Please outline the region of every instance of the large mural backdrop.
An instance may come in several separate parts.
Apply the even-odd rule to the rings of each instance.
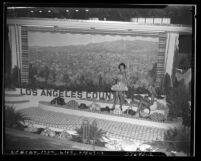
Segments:
[[[129,88],[135,88],[145,86],[150,83],[154,83],[156,76],[156,71],[158,51],[158,38],[149,37],[112,35],[90,34],[48,32],[28,31],[28,44],[29,66],[29,84],[38,88],[53,87],[51,88],[60,87],[70,90],[93,91],[110,91],[113,81],[114,76],[118,71],[118,65],[122,62],[126,64],[127,68],[127,74],[129,82]]]

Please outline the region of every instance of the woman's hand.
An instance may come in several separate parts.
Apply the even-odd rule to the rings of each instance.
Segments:
[[[112,83],[113,85],[117,84],[118,80],[117,78],[113,78]]]

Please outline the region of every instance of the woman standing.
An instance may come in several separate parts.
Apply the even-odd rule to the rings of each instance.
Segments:
[[[122,112],[122,106],[125,100],[125,91],[128,91],[127,83],[128,84],[126,72],[126,65],[124,63],[120,63],[118,67],[119,69],[119,71],[116,77],[114,78],[117,80],[117,84],[113,85],[111,89],[113,92],[114,90],[114,102],[112,110],[116,109],[115,108],[115,106],[116,104],[118,98],[120,102],[120,108]]]

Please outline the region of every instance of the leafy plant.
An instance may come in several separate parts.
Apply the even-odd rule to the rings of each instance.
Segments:
[[[181,127],[167,130],[164,135],[164,140],[169,149],[174,150],[172,151],[184,152],[188,154],[190,153],[190,128],[183,126]]]
[[[188,126],[190,126],[191,120],[191,112],[188,105],[188,93],[186,92],[184,84],[183,83],[178,86],[179,87],[172,88],[168,95],[167,94],[166,100],[169,104],[169,109],[168,118],[171,119],[178,117],[182,117],[183,121],[183,125]]]
[[[5,106],[5,126],[9,128],[25,129],[23,128],[27,126],[25,126],[21,123],[24,123],[25,120],[29,120],[29,118],[25,116],[21,113],[16,111],[14,107],[13,106],[9,107],[11,106]]]
[[[162,151],[165,150],[167,152],[176,151],[178,153],[182,152],[187,154],[188,156],[190,153],[190,128],[188,127],[183,126],[176,128],[172,129],[168,129],[164,134],[164,137],[163,141],[155,141],[147,144],[151,145],[153,147],[158,147],[156,148],[160,150],[158,151]]]
[[[91,123],[89,126],[89,135],[87,141],[87,142],[89,145],[91,140],[95,140],[95,145],[103,147],[105,146],[106,142],[102,141],[102,137],[107,133],[101,129],[97,129],[99,128],[97,126],[93,126]],[[78,135],[73,135],[72,137],[72,141],[83,142],[82,140],[83,134],[83,126],[80,126],[82,127],[76,129],[76,131]]]

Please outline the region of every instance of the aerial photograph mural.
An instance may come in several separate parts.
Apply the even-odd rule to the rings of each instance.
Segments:
[[[144,86],[148,83],[154,83],[156,77],[155,72],[157,63],[158,47],[158,38],[125,36],[113,35],[103,35],[81,34],[68,33],[36,32],[28,32],[28,47],[30,68],[29,79],[32,85],[36,83],[38,87],[40,86],[47,85],[57,87],[61,86],[73,90],[106,91],[110,90],[115,74],[118,70],[118,65],[123,62],[127,67],[128,84],[130,88]]]

